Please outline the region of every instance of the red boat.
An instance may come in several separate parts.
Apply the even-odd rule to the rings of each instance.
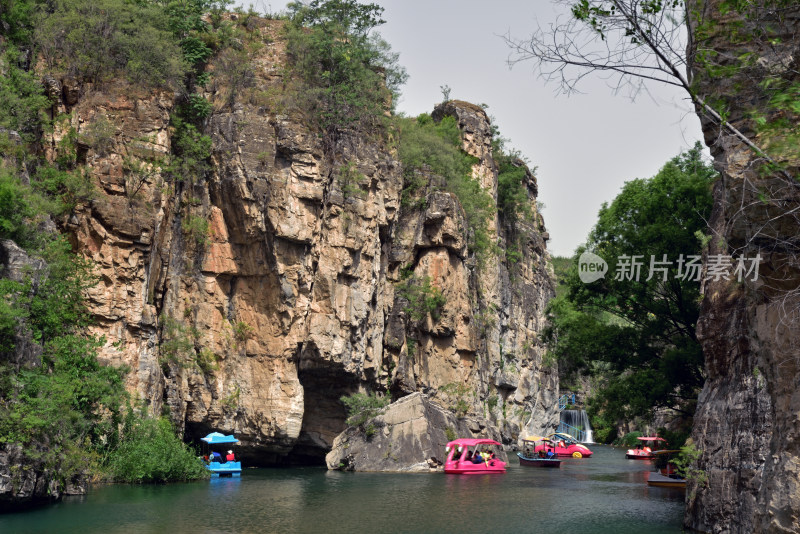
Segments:
[[[570,457],[577,458],[590,457],[594,453],[584,445],[579,443],[570,435],[562,433],[555,433],[548,436],[548,439],[553,442],[555,454],[559,457]],[[535,447],[535,452],[551,450],[551,447],[545,447],[545,444],[540,444]]]
[[[626,453],[626,458],[631,459],[636,459],[649,460],[654,458],[654,452],[666,447],[667,443],[665,439],[658,437],[638,437],[641,443],[632,449],[628,449]]]
[[[496,447],[502,447],[501,443],[488,439],[458,439],[448,443],[446,449],[447,455],[444,469],[445,473],[460,474],[505,473],[507,463],[495,458],[495,453],[491,451]]]

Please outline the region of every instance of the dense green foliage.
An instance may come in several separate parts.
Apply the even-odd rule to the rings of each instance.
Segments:
[[[196,478],[205,474],[197,470],[194,456],[167,425],[157,432],[140,430],[156,423],[148,420],[122,427],[122,408],[128,402],[123,383],[124,369],[100,365],[96,353],[105,341],[83,333],[90,320],[83,303],[85,290],[95,283],[89,262],[73,254],[68,243],[54,234],[38,232],[33,225],[48,213],[40,211],[41,207],[56,204],[3,171],[0,175],[0,238],[12,238],[25,247],[30,255],[43,261],[41,269],[33,270],[20,282],[8,279],[0,279],[0,444],[20,444],[27,459],[57,473],[62,484],[76,475],[96,475],[107,469],[106,462],[110,462],[113,476],[123,480],[133,480],[122,467],[135,449],[161,450],[161,460],[156,466],[146,461],[135,471],[138,481]],[[22,335],[44,348],[41,356],[33,361],[17,362],[12,356]],[[121,437],[124,448],[118,448]]]
[[[711,184],[717,173],[702,161],[698,146],[673,159],[653,179],[628,181],[613,203],[603,206],[586,246],[579,249],[565,281],[567,292],[553,300],[548,310],[550,324],[544,335],[550,350],[558,359],[560,373],[566,379],[579,373],[592,375],[600,382],[600,389],[590,406],[595,415],[602,414],[607,421],[651,416],[654,407],[669,407],[691,416],[703,378],[703,364],[701,348],[695,336],[695,327],[699,312],[699,283],[695,276],[681,277],[677,260],[701,253],[701,244],[696,235],[706,232],[706,221],[711,209]],[[608,262],[609,270],[604,278],[588,284],[581,281],[578,274],[577,259],[584,250],[590,250]],[[637,280],[619,276],[619,258],[635,255],[644,258],[641,275]],[[665,254],[670,263],[668,272],[649,272],[650,258],[661,261]]]
[[[314,0],[308,3],[294,2],[288,5],[292,21],[287,27],[287,50],[293,75],[303,82],[298,89],[300,101],[298,108],[311,111],[311,117],[324,132],[328,141],[334,142],[341,130],[350,128],[373,129],[381,124],[383,114],[397,90],[407,77],[404,69],[397,64],[397,55],[392,53],[388,45],[372,31],[384,22],[380,17],[384,9],[375,4],[360,4],[354,0]]]
[[[38,77],[33,73],[25,70],[19,65],[23,60],[18,50],[13,45],[8,45],[4,48],[0,43],[0,70],[3,74],[0,78],[0,128],[16,131],[28,142],[40,131],[45,120],[44,111],[50,100],[45,96],[43,87]],[[6,152],[11,146],[0,146],[0,152]]]
[[[117,76],[125,77],[135,83],[156,86],[174,86],[181,81],[186,69],[180,49],[173,36],[168,19],[160,6],[147,2],[131,2],[123,0],[58,0],[38,4],[33,18],[35,43],[51,70],[59,70],[87,81],[102,82]]]
[[[44,260],[43,267],[32,271],[20,282],[7,279],[0,280],[0,337],[0,443],[21,445],[27,458],[55,471],[63,482],[72,476],[98,466],[99,460],[116,442],[120,408],[125,398],[121,369],[101,366],[95,354],[104,341],[81,333],[88,320],[83,304],[83,292],[92,282],[88,264],[70,252],[69,244],[53,235],[32,241],[20,240],[31,248],[27,252]],[[41,356],[35,362],[19,363],[13,356],[17,340],[27,338],[44,348]],[[8,204],[0,207],[0,221],[6,221],[15,214],[7,212]],[[30,199],[37,195],[15,183]],[[30,220],[27,209],[21,223],[22,227]]]
[[[389,404],[389,397],[380,397],[374,394],[360,393],[354,393],[347,396],[343,396],[339,399],[344,404],[347,411],[348,417],[346,421],[348,425],[362,427],[371,418],[379,414],[381,410]]]
[[[115,480],[131,483],[156,483],[173,481],[194,480],[208,477],[209,473],[201,461],[177,436],[169,420],[165,418],[155,419],[141,415],[135,418],[131,413],[128,418],[123,439],[108,462],[109,475]]]
[[[453,117],[445,117],[437,123],[427,114],[423,114],[415,119],[399,117],[396,122],[398,137],[398,153],[403,166],[404,188],[402,201],[404,205],[424,205],[427,193],[422,187],[430,183],[433,187],[453,193],[464,210],[469,232],[469,246],[481,262],[495,249],[488,231],[488,224],[495,211],[494,199],[486,192],[472,175],[472,167],[477,160],[461,150],[460,132]]]
[[[63,483],[75,476],[97,476],[108,471],[119,480],[139,481],[181,480],[206,476],[206,472],[167,423],[129,417],[123,422],[122,412],[129,400],[122,381],[125,369],[101,365],[96,356],[104,341],[85,333],[90,320],[84,305],[85,290],[95,283],[89,262],[73,254],[69,243],[48,229],[48,219],[57,219],[92,199],[91,181],[77,159],[78,142],[101,154],[110,149],[114,126],[101,114],[79,132],[71,128],[56,146],[53,162],[46,162],[38,150],[38,137],[53,126],[46,112],[51,105],[38,74],[31,72],[31,55],[41,55],[51,73],[74,75],[83,81],[102,82],[121,76],[143,87],[168,86],[179,89],[201,70],[211,53],[213,42],[204,49],[191,40],[209,33],[199,17],[207,10],[226,2],[192,1],[104,1],[67,0],[51,2],[9,1],[0,2],[0,22],[4,39],[0,45],[0,128],[20,134],[0,133],[0,224],[0,238],[14,240],[35,262],[21,281],[0,279],[0,446],[21,446],[28,468],[49,469]],[[203,174],[211,143],[193,125],[176,122],[175,159],[162,163],[178,180]],[[131,458],[140,450],[158,451],[159,462],[143,461],[131,468]],[[208,105],[195,100],[187,114],[194,121]],[[41,347],[41,355],[31,349],[23,359],[17,351],[26,346]],[[30,181],[17,179],[23,168]]]

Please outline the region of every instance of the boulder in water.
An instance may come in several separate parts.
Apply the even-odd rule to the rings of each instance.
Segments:
[[[383,413],[367,421],[362,427],[350,427],[335,438],[332,449],[326,456],[328,469],[355,471],[411,472],[443,471],[446,444],[454,437],[464,438],[483,437],[500,441],[500,433],[483,419],[469,418],[460,418],[431,401],[427,395],[417,392],[402,398],[388,406]],[[505,454],[501,454],[501,460],[507,461]]]

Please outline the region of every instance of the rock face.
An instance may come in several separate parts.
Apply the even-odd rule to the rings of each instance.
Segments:
[[[242,460],[251,465],[293,461],[321,462],[347,418],[339,397],[360,390],[383,391],[397,398],[422,390],[447,406],[463,400],[470,414],[479,414],[501,429],[504,442],[515,441],[521,431],[539,432],[557,423],[557,372],[542,366],[543,349],[538,340],[545,304],[554,292],[548,270],[542,216],[513,229],[522,257],[512,266],[500,255],[478,269],[467,250],[467,226],[457,198],[430,186],[425,209],[401,207],[402,173],[394,151],[373,132],[350,133],[335,161],[326,155],[319,137],[298,112],[282,104],[284,47],[280,21],[261,21],[256,25],[265,43],[232,86],[223,62],[209,66],[214,75],[206,93],[214,108],[203,127],[211,142],[210,165],[179,181],[160,171],[172,156],[170,114],[174,105],[171,94],[143,94],[122,82],[97,88],[64,80],[56,109],[66,116],[49,139],[51,152],[73,128],[78,140],[78,156],[97,186],[93,197],[74,212],[66,227],[77,249],[95,262],[101,282],[89,296],[99,332],[109,340],[100,356],[105,362],[130,366],[127,387],[159,414],[165,407],[190,440],[214,430],[235,434],[242,441]],[[497,168],[491,157],[490,121],[480,107],[452,101],[434,112],[455,117],[461,127],[464,149],[479,159],[473,171],[486,189],[496,196]],[[448,299],[441,318],[421,320],[414,348],[408,340],[409,324],[395,290],[402,268],[429,279]],[[501,216],[491,224],[501,245],[512,237]],[[526,183],[535,214],[536,181],[529,172]]]
[[[434,403],[423,393],[413,393],[390,405],[385,412],[366,423],[374,428],[374,434],[368,436],[356,427],[349,428],[335,439],[331,450],[325,458],[329,469],[361,471],[414,472],[442,471],[446,457],[445,447],[451,439],[447,438],[446,429],[451,430],[455,436],[462,438],[478,437],[499,440],[501,435],[484,420],[468,418],[458,418],[449,411]],[[506,454],[498,451],[500,460],[508,462]]]
[[[707,142],[722,176],[714,190],[714,208],[710,225],[713,234],[705,263],[716,255],[751,258],[761,257],[758,281],[752,275],[743,282],[722,279],[706,281],[698,333],[703,345],[708,378],[699,400],[693,431],[694,442],[703,451],[698,467],[706,472],[708,483],[687,486],[686,526],[705,532],[800,532],[800,397],[798,386],[800,343],[798,287],[800,283],[796,211],[800,206],[800,193],[795,179],[761,171],[759,158],[731,134],[706,120],[703,124]],[[782,118],[796,125],[798,117],[769,106],[770,96],[759,83],[769,75],[796,84],[797,31],[800,27],[800,11],[796,5],[772,12],[754,7],[747,20],[721,7],[718,1],[691,3],[704,24],[691,23],[696,46],[724,58],[752,57],[754,61],[733,70],[731,76],[713,77],[698,64],[692,66],[698,93],[707,100],[721,97],[732,123],[747,136],[766,147],[777,141],[766,132],[759,132],[753,119],[753,110],[771,120]],[[735,35],[765,28],[774,33],[767,40],[731,38]],[[789,175],[798,176],[797,158],[779,155]]]

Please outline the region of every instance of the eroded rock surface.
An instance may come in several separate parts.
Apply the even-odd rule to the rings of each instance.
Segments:
[[[459,418],[432,401],[425,394],[413,393],[388,406],[384,413],[369,420],[364,426],[370,428],[369,434],[356,427],[349,428],[335,439],[332,449],[326,456],[326,462],[329,469],[356,471],[414,472],[442,471],[446,459],[447,431],[460,438],[486,438],[498,440],[502,437],[497,430],[485,420],[474,418]],[[507,454],[497,450],[499,460],[507,462]]]
[[[346,423],[340,396],[359,391],[381,391],[398,398],[421,390],[446,407],[464,401],[470,414],[483,415],[511,443],[523,432],[541,432],[557,424],[557,371],[542,367],[543,348],[538,340],[545,304],[554,292],[547,270],[546,231],[536,208],[536,180],[530,172],[526,179],[534,219],[513,229],[521,258],[513,266],[502,257],[492,257],[479,269],[470,253],[463,210],[454,195],[429,187],[424,209],[401,206],[402,172],[395,153],[378,132],[350,133],[333,160],[300,113],[282,104],[284,45],[280,21],[261,21],[253,26],[265,43],[234,91],[221,65],[210,63],[216,73],[205,94],[214,107],[203,128],[212,145],[208,168],[177,180],[161,170],[172,155],[170,117],[173,107],[172,94],[144,94],[120,81],[96,88],[64,79],[57,107],[65,116],[48,141],[51,152],[73,128],[78,140],[78,157],[97,186],[95,196],[76,210],[66,227],[77,249],[95,262],[101,282],[90,294],[91,309],[99,321],[95,331],[108,339],[100,358],[131,368],[126,385],[157,414],[166,408],[189,440],[214,430],[235,434],[243,443],[241,457],[250,465],[294,461],[321,462]],[[491,157],[490,121],[480,106],[450,101],[434,113],[455,116],[462,131],[464,149],[478,159],[474,176],[496,197],[497,169]],[[421,278],[427,276],[448,300],[440,318],[419,321],[414,348],[408,342],[409,322],[395,288],[405,267]],[[512,238],[501,213],[490,229],[502,245]]]
[[[715,187],[710,240],[706,263],[715,255],[732,255],[733,259],[761,257],[758,280],[750,275],[743,280],[706,280],[698,333],[703,346],[708,378],[699,399],[693,432],[694,444],[703,451],[698,467],[706,472],[707,483],[690,483],[687,488],[686,526],[708,533],[787,533],[800,531],[800,390],[797,386],[800,375],[800,300],[796,291],[800,284],[796,210],[800,207],[800,193],[796,179],[760,170],[763,160],[727,131],[706,119],[702,125],[721,177]],[[710,77],[701,65],[693,65],[697,92],[707,100],[722,99],[730,121],[745,135],[766,147],[777,140],[767,132],[759,132],[753,117],[760,114],[770,121],[781,119],[796,125],[798,117],[769,105],[770,97],[761,83],[769,74],[792,84],[799,80],[793,61],[798,52],[795,37],[800,26],[800,11],[796,5],[773,11],[755,5],[728,10],[719,1],[693,2],[689,7],[704,23],[700,29],[691,16],[693,33],[703,32],[703,39],[695,39],[697,46],[722,58],[753,58],[744,66],[733,61],[731,75]],[[797,159],[773,150],[790,176],[798,176]],[[766,27],[772,35],[767,40],[731,38],[741,32],[760,32]],[[749,18],[739,17],[737,9],[748,10]]]

